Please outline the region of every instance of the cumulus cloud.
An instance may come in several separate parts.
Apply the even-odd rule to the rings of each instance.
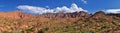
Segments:
[[[85,0],[80,0],[85,4],[87,4],[87,1]]]
[[[109,9],[105,11],[108,13],[116,13],[114,14],[119,13],[120,13],[120,9]]]
[[[73,3],[70,8],[69,8],[65,6],[61,7],[57,7],[53,9],[49,9],[41,7],[32,6],[26,5],[21,5],[17,7],[17,8],[23,12],[28,13],[36,14],[40,14],[53,13],[69,13],[82,11],[88,12],[87,11],[83,9],[80,7],[79,7],[74,3]]]

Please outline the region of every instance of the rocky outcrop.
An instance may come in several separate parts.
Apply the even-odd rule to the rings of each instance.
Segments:
[[[48,18],[57,18],[55,17],[60,18],[77,18],[78,17],[83,18],[84,16],[84,18],[92,16],[86,12],[82,11],[78,12],[70,13],[62,13],[50,14],[46,14],[40,15]]]
[[[103,11],[99,11],[97,12],[92,16],[105,16],[106,15]]]
[[[92,19],[98,20],[102,18],[106,18],[107,17],[107,13],[106,15],[103,11],[99,11],[97,12],[90,17]]]
[[[10,12],[0,12],[0,17],[2,17],[12,19],[20,19],[23,18],[21,19],[29,18],[31,16],[26,14],[25,14],[17,10]]]
[[[120,13],[117,14],[111,13],[106,14],[112,16],[120,17]]]

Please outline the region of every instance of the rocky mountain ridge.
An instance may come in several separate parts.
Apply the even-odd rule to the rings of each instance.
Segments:
[[[120,17],[120,14],[111,14],[113,13],[107,14],[101,11],[97,12],[94,14],[88,14],[87,12],[81,11],[80,12],[68,13],[52,13],[39,15],[37,16],[41,16],[47,18],[75,18],[79,17],[83,18],[87,18],[91,16],[101,16],[106,15],[113,16]],[[19,18],[17,19],[22,18],[28,18],[34,15],[30,14],[26,14],[22,12],[21,12],[18,10],[15,11],[9,12],[0,12],[0,16],[4,17],[13,18]]]
[[[17,11],[9,12],[0,12],[0,33],[81,33],[79,32],[84,33],[113,33],[111,32],[116,33],[120,33],[120,17],[116,16],[117,15],[107,14],[101,11],[97,12],[94,14],[88,14],[87,12],[79,11],[81,12],[67,13],[52,13],[48,14],[36,15],[27,14],[23,13],[18,10]]]

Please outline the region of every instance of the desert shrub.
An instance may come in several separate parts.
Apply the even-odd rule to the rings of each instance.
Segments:
[[[92,33],[100,33],[100,30],[91,30],[93,31],[89,31]]]
[[[105,25],[100,28],[102,29],[110,28],[107,26]]]
[[[11,33],[13,32],[4,31],[1,33]]]
[[[106,22],[106,19],[102,19],[102,18],[98,21],[101,22]]]
[[[91,21],[87,19],[88,20],[84,20],[84,22],[93,22]]]
[[[117,25],[115,22],[115,21],[110,22],[115,25]]]
[[[49,29],[50,28],[44,28],[42,29],[41,29],[37,32],[39,33],[43,33]]]
[[[20,33],[24,33],[24,31],[20,31]]]
[[[33,27],[29,27],[25,30],[29,32],[35,31],[33,30],[34,28]]]
[[[116,25],[119,27],[120,27],[120,24]]]
[[[81,30],[80,33],[91,33],[89,31],[85,30]]]
[[[111,17],[115,20],[120,20],[119,18]]]

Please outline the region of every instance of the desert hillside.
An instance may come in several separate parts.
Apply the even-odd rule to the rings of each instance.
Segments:
[[[26,14],[21,12],[17,10],[18,11],[8,12],[0,12],[0,33],[120,33],[120,16],[119,16],[120,14],[107,14],[101,11],[97,12],[94,14],[90,14],[86,12],[83,11],[71,13],[55,13],[51,14],[53,13],[47,14],[38,15]]]

